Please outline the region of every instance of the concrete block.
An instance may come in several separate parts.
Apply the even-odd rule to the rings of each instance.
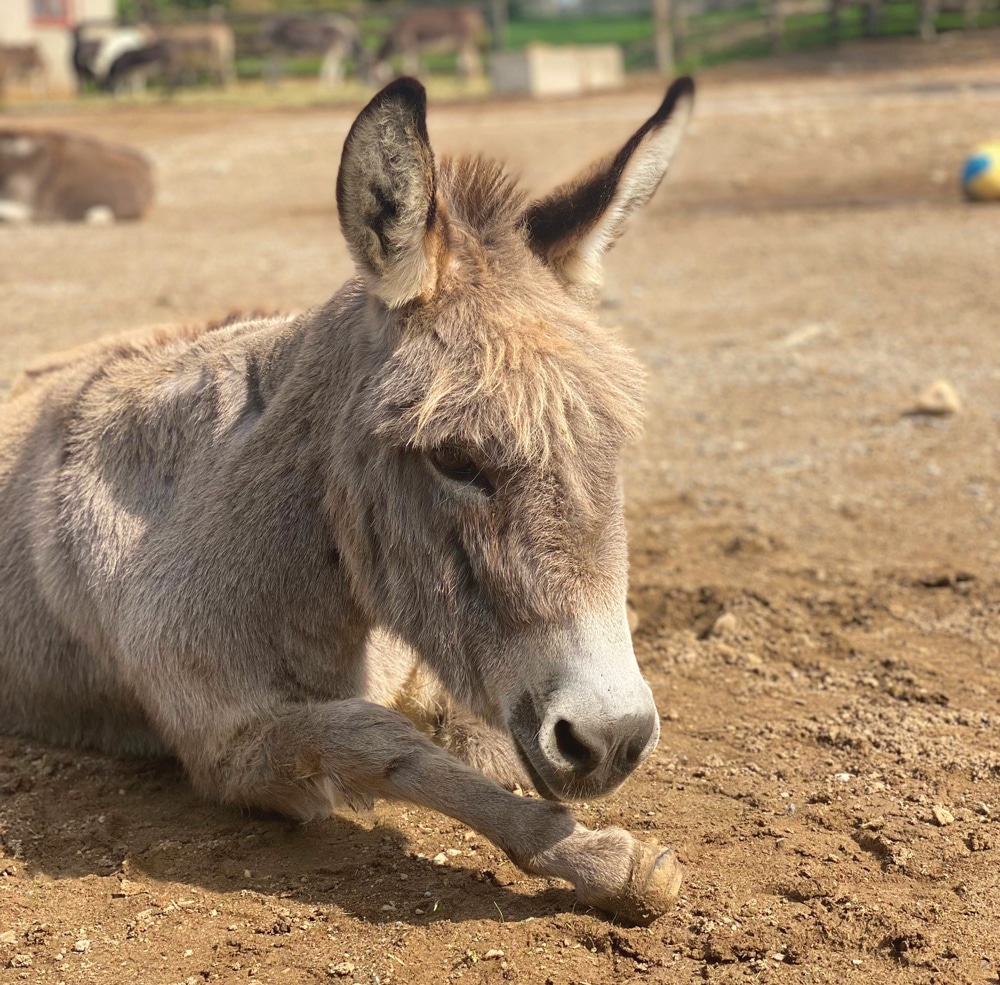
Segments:
[[[621,49],[616,45],[558,46],[533,44],[520,51],[495,54],[491,59],[490,68],[494,92],[505,95],[562,96],[618,87],[624,82],[624,67]]]

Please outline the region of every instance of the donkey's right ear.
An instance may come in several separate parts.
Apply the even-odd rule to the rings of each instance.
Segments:
[[[529,206],[523,218],[530,248],[547,263],[571,294],[585,301],[595,301],[601,282],[602,256],[621,233],[631,215],[647,203],[660,183],[681,141],[693,105],[694,82],[683,76],[672,83],[657,111],[633,135],[618,152],[598,162],[574,180]]]
[[[415,79],[401,78],[382,89],[360,113],[346,137],[337,182],[337,203],[341,228],[354,259],[376,295],[391,309],[432,292],[445,246],[444,218],[437,206],[435,164],[426,129],[426,91]]]

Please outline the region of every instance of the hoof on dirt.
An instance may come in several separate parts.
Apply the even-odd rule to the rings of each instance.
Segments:
[[[600,907],[620,920],[632,924],[646,926],[664,914],[674,902],[679,892],[683,876],[683,870],[672,850],[662,849],[657,846],[640,844],[634,860],[631,873],[621,893]]]

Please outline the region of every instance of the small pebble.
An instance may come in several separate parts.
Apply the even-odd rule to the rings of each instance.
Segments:
[[[13,931],[6,931],[0,934],[0,944],[14,944],[17,940],[17,934]]]
[[[955,816],[946,808],[936,804],[932,809],[933,818],[936,824],[943,827],[955,823]]]
[[[74,943],[73,948],[74,952],[83,953],[89,951],[91,944],[90,940],[86,939],[79,939]]]
[[[938,380],[931,384],[918,396],[911,413],[935,416],[946,416],[959,413],[962,409],[961,402],[953,386],[945,380]]]
[[[786,348],[795,348],[816,340],[826,334],[826,329],[822,324],[814,323],[809,323],[794,330],[786,335],[781,341],[781,345]]]
[[[723,612],[715,621],[710,632],[714,636],[725,636],[733,634],[739,625],[735,615],[730,612]]]

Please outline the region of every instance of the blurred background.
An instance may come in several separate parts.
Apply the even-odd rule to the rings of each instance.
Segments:
[[[821,50],[854,39],[920,38],[927,43],[952,32],[1000,26],[1000,4],[995,0],[486,0],[482,3],[427,6],[395,0],[226,0],[6,0],[0,7],[0,95],[14,100],[22,89],[56,95],[80,87],[81,91],[137,89],[167,83],[192,86],[218,79],[219,69],[240,82],[319,78],[331,86],[345,79],[371,80],[419,64],[425,73],[477,77],[474,91],[529,91],[540,95],[613,85],[623,72],[692,70],[766,56]],[[538,46],[583,46],[583,67],[555,50],[543,55]],[[218,66],[211,59],[212,34],[195,30],[198,25],[215,25]],[[132,52],[131,62],[112,75],[115,59]],[[136,50],[160,43],[144,60],[133,56]],[[493,70],[481,73],[487,53]],[[595,45],[610,47],[602,54],[590,50]]]
[[[667,179],[609,255],[597,321],[636,351],[648,372],[647,430],[624,459],[635,650],[662,713],[661,745],[617,796],[578,809],[589,826],[616,824],[676,849],[690,872],[676,910],[648,929],[622,928],[576,908],[567,890],[516,871],[495,848],[441,816],[398,805],[305,828],[223,811],[199,800],[173,765],[114,761],[0,736],[0,981],[196,983],[206,981],[405,983],[780,982],[852,985],[997,982],[1000,947],[1000,522],[1000,0],[499,0],[450,6],[305,0],[0,0],[0,392],[43,354],[146,325],[207,323],[240,312],[298,311],[329,298],[354,270],[338,228],[334,188],[341,147],[356,112],[397,71],[417,72],[429,88],[428,133],[436,153],[499,157],[531,194],[542,194],[623,143],[657,107],[672,73],[693,71],[699,87],[692,121]]]

